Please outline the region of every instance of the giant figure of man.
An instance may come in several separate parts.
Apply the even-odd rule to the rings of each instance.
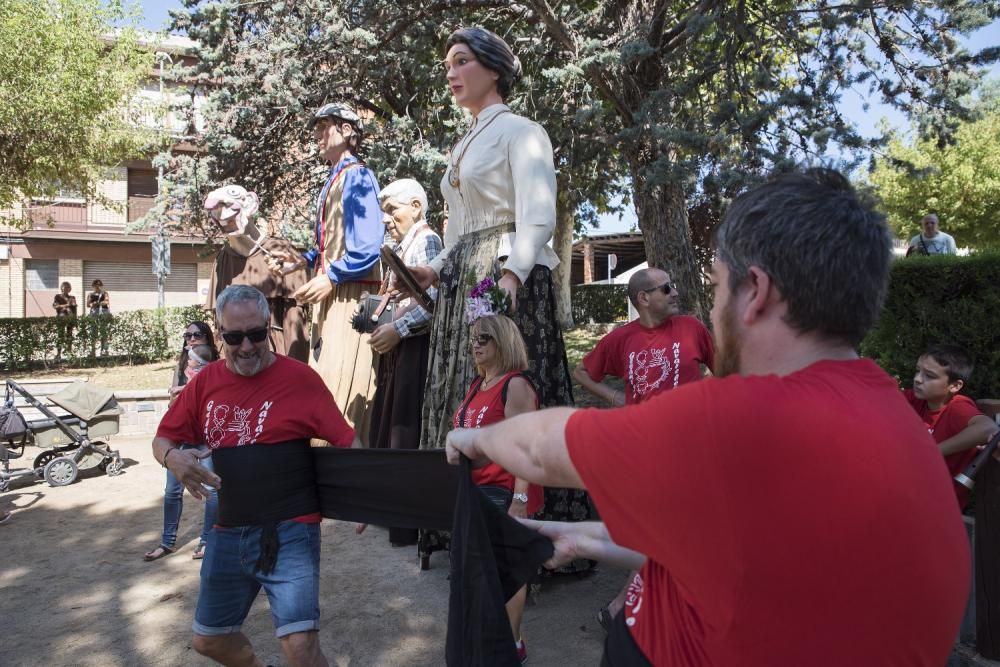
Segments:
[[[306,362],[308,355],[308,339],[305,329],[303,307],[292,295],[307,282],[306,271],[301,267],[286,265],[287,271],[271,272],[266,259],[296,252],[290,241],[268,236],[258,228],[254,220],[259,204],[257,195],[238,185],[228,185],[210,192],[203,206],[226,235],[226,242],[216,257],[208,292],[207,308],[214,310],[216,297],[231,284],[243,284],[255,287],[266,296],[270,309],[270,337],[272,351]]]
[[[303,256],[284,254],[269,262],[273,270],[280,270],[280,262],[313,266],[315,276],[294,294],[297,302],[313,304],[309,364],[317,370],[363,443],[367,444],[368,414],[375,387],[375,367],[368,334],[360,334],[351,327],[351,320],[363,291],[376,292],[381,282],[379,253],[384,237],[383,215],[378,200],[379,187],[374,174],[356,156],[362,139],[363,123],[354,111],[344,104],[330,103],[318,109],[310,121],[319,156],[331,166],[329,176],[317,199],[316,245]]]

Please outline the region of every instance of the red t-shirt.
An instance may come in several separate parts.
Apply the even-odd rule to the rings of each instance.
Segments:
[[[251,377],[244,377],[230,371],[222,360],[209,364],[188,383],[164,415],[157,430],[157,436],[176,442],[204,442],[212,449],[235,447],[256,443],[273,444],[298,439],[320,438],[338,447],[351,447],[355,433],[344,419],[330,392],[318,374],[304,363],[277,354],[272,366]],[[321,516],[318,512],[297,519],[306,522],[320,522]]]
[[[963,395],[955,395],[942,407],[936,410],[930,410],[925,400],[917,399],[910,388],[904,391],[905,397],[927,427],[935,442],[940,443],[954,436],[967,428],[972,418],[982,414],[971,399]],[[977,448],[972,448],[943,457],[952,478],[965,470],[977,454]],[[964,508],[969,499],[969,489],[953,480],[953,486],[960,508]]]
[[[615,542],[649,557],[627,601],[626,620],[639,647],[654,665],[943,665],[959,628],[969,588],[970,558],[966,534],[935,445],[891,379],[869,360],[819,362],[786,377],[769,376],[710,378],[668,391],[640,404],[615,410],[588,409],[573,414],[564,430],[569,454]]]
[[[670,317],[656,328],[646,328],[636,320],[618,328],[606,335],[583,360],[583,366],[594,381],[599,382],[609,375],[624,379],[626,404],[638,403],[660,392],[702,378],[699,363],[714,368],[714,348],[711,335],[705,326],[695,317],[678,315]]]
[[[505,404],[503,400],[503,388],[512,377],[521,375],[520,371],[515,370],[506,374],[496,384],[485,390],[479,389],[480,379],[475,380],[453,417],[453,427],[458,428],[480,428],[502,421],[505,417]],[[473,482],[480,486],[500,486],[513,491],[516,477],[495,463],[490,463],[484,467],[473,470]],[[529,516],[540,510],[543,502],[543,487],[529,484],[526,512]],[[532,386],[532,392],[535,396],[535,408],[539,407],[537,396]]]

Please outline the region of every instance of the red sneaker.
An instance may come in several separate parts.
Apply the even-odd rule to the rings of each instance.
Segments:
[[[515,644],[516,649],[518,658],[522,665],[526,664],[528,659],[525,642],[523,640],[516,641]]]

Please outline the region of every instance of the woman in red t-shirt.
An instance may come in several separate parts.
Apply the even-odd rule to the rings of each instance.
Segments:
[[[453,426],[457,428],[479,428],[522,413],[537,410],[538,400],[532,384],[522,373],[528,366],[527,351],[522,337],[515,323],[505,315],[490,315],[475,320],[470,327],[470,349],[478,374],[453,417]],[[525,518],[540,510],[543,496],[542,488],[517,478],[494,462],[473,471],[473,480],[490,499],[514,517]],[[526,598],[525,586],[510,599],[506,606],[520,659],[526,661],[526,650],[519,630]]]

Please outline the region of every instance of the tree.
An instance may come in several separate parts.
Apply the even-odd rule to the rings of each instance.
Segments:
[[[892,228],[905,239],[918,233],[920,220],[929,212],[937,212],[942,222],[942,229],[953,235],[960,246],[996,246],[1000,237],[1000,217],[996,214],[1000,205],[1000,97],[995,97],[982,107],[982,118],[961,124],[955,132],[953,142],[942,145],[931,139],[906,140],[900,137],[892,137],[884,155],[876,159],[869,178],[879,196]]]
[[[150,71],[152,55],[138,50],[135,30],[125,28],[109,39],[112,24],[128,18],[118,2],[106,4],[100,0],[4,0],[0,5],[0,211],[24,199],[53,197],[59,189],[77,192],[88,198],[102,200],[94,188],[103,170],[123,160],[141,156],[150,138],[135,121],[142,110],[130,105],[133,94]],[[25,224],[23,220],[13,220],[16,227]]]

